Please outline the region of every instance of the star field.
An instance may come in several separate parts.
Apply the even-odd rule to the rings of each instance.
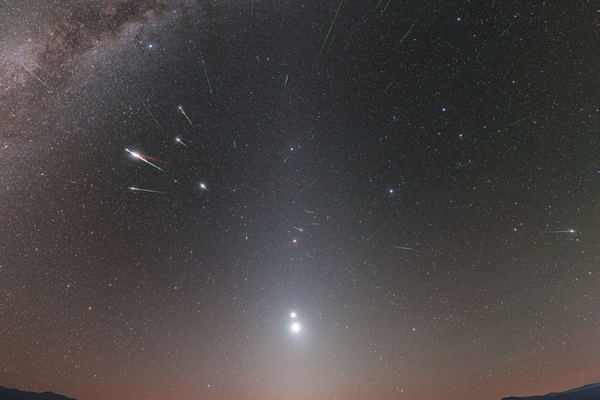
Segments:
[[[600,333],[598,193],[598,8],[589,0],[561,6],[552,2],[437,1],[297,2],[267,1],[14,1],[0,5],[0,304],[0,385],[28,391],[51,391],[82,400],[202,399],[496,399],[560,391],[600,381],[597,337]]]

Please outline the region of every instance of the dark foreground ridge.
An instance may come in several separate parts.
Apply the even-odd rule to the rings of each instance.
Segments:
[[[50,392],[39,393],[31,392],[26,392],[15,389],[10,389],[0,386],[0,399],[3,400],[77,400],[68,397]]]
[[[600,382],[595,384],[585,385],[585,386],[560,393],[551,393],[541,396],[519,397],[506,397],[501,400],[600,400]]]

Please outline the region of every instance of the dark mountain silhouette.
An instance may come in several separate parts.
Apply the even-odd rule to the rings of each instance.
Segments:
[[[595,384],[585,385],[585,386],[560,393],[550,393],[545,395],[525,397],[506,397],[501,400],[600,400],[600,382]]]
[[[39,393],[31,392],[26,392],[15,389],[10,389],[0,386],[0,400],[77,400],[68,397],[50,392]]]

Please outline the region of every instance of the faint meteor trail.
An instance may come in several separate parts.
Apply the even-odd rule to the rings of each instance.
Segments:
[[[22,64],[21,64],[23,67],[24,68],[34,77],[48,89],[52,92],[54,91],[44,82],[31,71],[26,67]]]
[[[399,43],[396,47],[395,49],[396,49],[401,45],[404,40],[408,35],[418,20],[420,18],[417,18],[413,24],[411,26]]]
[[[388,2],[381,13],[380,16],[381,17],[384,13],[388,6],[391,1],[391,0],[388,1]]]
[[[214,98],[211,86],[207,72],[206,68],[203,61],[203,63],[202,63],[204,70],[205,74],[209,89],[209,91],[214,102]]]
[[[136,188],[134,187],[129,187],[128,189],[136,191],[141,191],[153,193],[165,194],[167,192],[158,191],[147,189]]]
[[[342,55],[344,54],[351,40],[354,33],[353,31],[342,53]]]
[[[144,105],[148,112],[151,116],[159,128],[162,130],[162,128],[153,115],[150,111],[148,107],[146,106],[144,102],[141,103]]]
[[[104,18],[103,17],[102,13],[101,13],[99,9],[99,13],[106,29],[108,31],[109,29],[107,24]]]
[[[338,14],[340,9],[343,2],[343,0],[341,0],[335,15],[329,30],[327,35],[319,52],[317,59],[318,59],[325,45],[327,40]]]

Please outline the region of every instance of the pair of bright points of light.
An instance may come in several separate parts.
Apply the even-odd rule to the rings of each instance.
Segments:
[[[292,332],[296,333],[300,331],[301,327],[299,323],[293,323],[291,326],[291,328]],[[296,316],[297,316],[295,312],[292,312],[290,315],[291,318],[296,318]]]

